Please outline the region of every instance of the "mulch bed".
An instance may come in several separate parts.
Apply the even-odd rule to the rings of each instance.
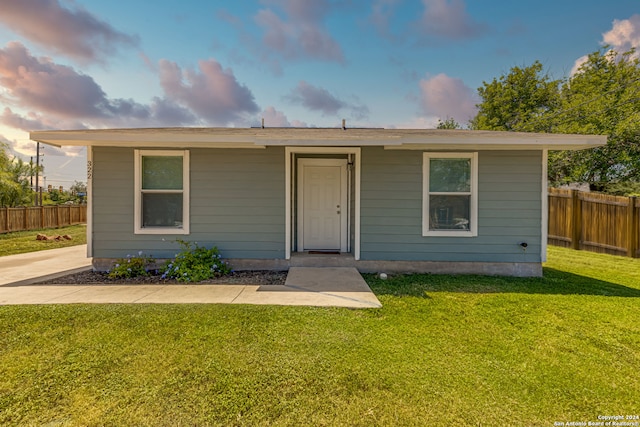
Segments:
[[[158,284],[162,285],[177,284],[232,284],[255,285],[284,285],[287,275],[287,271],[242,271],[234,272],[228,275],[199,282],[192,282],[188,283],[171,280],[162,279],[160,275],[154,275],[132,278],[127,278],[117,279],[108,277],[107,273],[91,271],[87,271],[40,282],[33,284],[44,285],[91,285],[144,284]]]

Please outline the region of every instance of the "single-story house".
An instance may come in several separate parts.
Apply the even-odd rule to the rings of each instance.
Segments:
[[[88,253],[98,271],[108,269],[114,260],[141,251],[158,259],[172,258],[179,248],[178,239],[218,248],[235,269],[287,269],[292,266],[354,266],[363,272],[399,272],[472,273],[525,276],[540,276],[546,256],[547,226],[547,150],[573,150],[586,149],[606,144],[606,136],[596,136],[455,130],[323,128],[138,128],[30,132],[32,140],[56,146],[86,146],[88,159]]]

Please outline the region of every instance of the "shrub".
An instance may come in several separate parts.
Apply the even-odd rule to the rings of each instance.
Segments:
[[[609,183],[605,185],[604,192],[614,195],[621,196],[640,196],[640,182],[618,182],[616,183]]]
[[[197,242],[193,243],[181,240],[177,240],[183,248],[181,252],[177,254],[173,260],[167,262],[163,270],[162,278],[172,278],[184,282],[196,282],[229,274],[232,270],[228,263],[222,259],[216,246],[210,249],[198,246]]]
[[[116,260],[115,264],[108,274],[109,278],[132,278],[142,276],[149,276],[149,265],[150,267],[156,260],[140,251],[137,256],[126,255],[128,257]]]

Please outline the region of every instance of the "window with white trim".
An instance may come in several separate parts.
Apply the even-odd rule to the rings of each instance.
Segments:
[[[478,166],[477,153],[436,153],[424,152],[423,160],[423,236],[447,236],[470,237],[477,236],[478,224]]]
[[[189,234],[189,150],[135,150],[135,194],[134,233],[139,234]]]

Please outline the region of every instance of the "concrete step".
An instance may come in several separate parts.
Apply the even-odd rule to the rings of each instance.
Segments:
[[[314,298],[325,301],[328,299],[341,300],[346,307],[350,301],[353,307],[363,307],[378,308],[382,306],[358,271],[352,267],[291,267],[289,271],[284,285],[277,286],[271,285],[260,286],[257,292],[282,293],[306,293],[309,298]]]

